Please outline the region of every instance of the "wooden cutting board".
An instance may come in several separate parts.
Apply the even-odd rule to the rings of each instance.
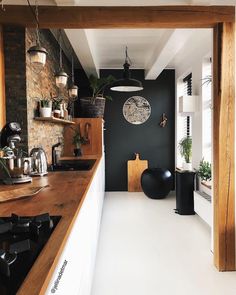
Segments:
[[[0,203],[18,199],[27,197],[34,196],[40,192],[42,190],[47,187],[49,186],[47,184],[46,186],[32,187],[22,188],[18,188],[8,191],[4,191],[0,192]]]
[[[146,160],[140,160],[139,154],[137,153],[135,153],[136,158],[134,159],[136,160],[129,160],[127,163],[128,181],[128,191],[131,192],[140,192],[142,191],[141,184],[141,175],[144,170],[148,168],[148,161]]]

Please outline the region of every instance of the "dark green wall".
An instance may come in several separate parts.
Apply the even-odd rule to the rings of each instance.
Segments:
[[[159,167],[166,168],[174,172],[175,164],[175,70],[164,70],[156,80],[144,80],[144,70],[132,70],[132,77],[141,80],[144,86],[144,90],[139,92],[131,93],[125,93],[108,91],[113,98],[112,102],[107,101],[104,118],[105,122],[105,132],[106,178],[106,191],[127,191],[127,161],[133,158],[135,152],[141,153],[141,159],[148,159],[150,167]],[[123,116],[122,110],[124,102],[133,95],[138,95],[142,96],[148,100],[152,109],[151,115],[147,121],[141,125],[133,125],[127,122]],[[101,70],[101,77],[111,74],[117,78],[122,78],[122,70]],[[164,129],[159,126],[160,119],[163,112],[167,114],[168,120],[167,126]]]

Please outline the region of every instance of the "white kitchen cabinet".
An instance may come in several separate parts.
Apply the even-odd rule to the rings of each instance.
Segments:
[[[104,156],[100,162],[84,201],[73,227],[73,228],[63,251],[45,294],[54,294],[63,295],[67,294],[74,295],[89,295],[91,290],[96,254],[100,225],[105,189],[105,177]]]

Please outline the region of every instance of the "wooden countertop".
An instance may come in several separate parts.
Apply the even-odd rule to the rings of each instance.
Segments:
[[[49,212],[50,215],[60,215],[62,217],[47,243],[42,250],[23,283],[17,294],[20,295],[43,295],[45,292],[49,282],[68,237],[81,207],[86,194],[101,158],[101,156],[85,156],[81,158],[87,158],[96,159],[96,162],[93,168],[89,171],[55,172],[51,172],[46,176],[33,178],[33,182],[30,184],[25,184],[17,185],[17,188],[28,186],[35,186],[48,185],[50,186],[41,191],[38,195],[24,199],[22,199],[0,204],[0,216],[9,216],[13,213],[20,215],[30,216]],[[0,191],[7,191],[16,188],[16,186],[12,186],[0,185]]]

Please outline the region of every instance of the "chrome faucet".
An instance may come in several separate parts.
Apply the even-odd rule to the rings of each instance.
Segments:
[[[52,146],[52,168],[56,166],[57,164],[56,148],[57,147],[58,147],[63,143],[59,142],[55,144]]]

